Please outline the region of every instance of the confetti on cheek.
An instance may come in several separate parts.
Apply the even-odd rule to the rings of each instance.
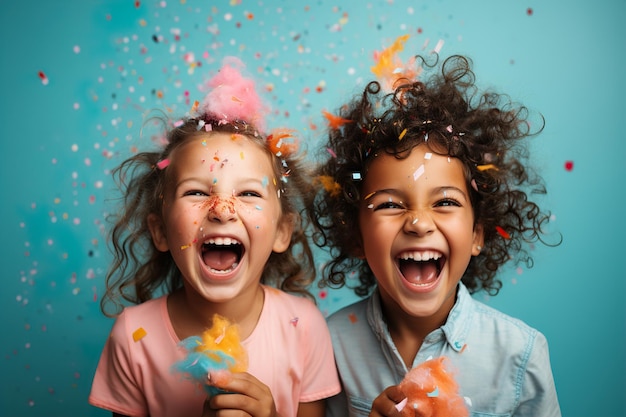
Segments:
[[[426,160],[430,160],[432,157],[432,153],[429,152],[424,154],[424,159]]]
[[[421,177],[424,173],[425,169],[423,164],[413,173],[413,177],[414,181],[415,181]]]
[[[571,172],[573,170],[574,166],[574,162],[572,161],[566,161],[564,165],[566,171]]]
[[[242,150],[240,153],[240,159],[243,160],[244,160],[244,153]]]
[[[505,231],[502,227],[498,226],[496,226],[496,231],[505,239],[510,239],[511,237],[508,232]]]
[[[294,328],[295,327],[296,327],[298,323],[299,319],[298,317],[295,317],[291,319],[290,322]]]
[[[134,331],[132,335],[133,337],[134,342],[137,342],[144,338],[147,334],[147,332],[141,327],[138,328],[138,329]]]

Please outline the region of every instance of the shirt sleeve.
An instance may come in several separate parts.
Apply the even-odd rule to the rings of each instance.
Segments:
[[[524,377],[524,382],[519,405],[513,415],[515,417],[531,417],[535,416],[550,417],[561,417],[561,413],[558,400],[551,368],[547,340],[543,334],[537,333],[533,349],[532,349]]]
[[[339,393],[341,389],[335,363],[330,334],[325,320],[321,313],[316,306],[311,304],[308,316],[309,325],[307,327],[307,333],[302,348],[304,349],[305,373],[303,377],[302,391],[299,402],[311,402],[329,397]]]
[[[142,417],[148,415],[146,402],[139,383],[137,375],[140,375],[134,364],[129,346],[129,341],[130,334],[127,329],[124,311],[118,318],[114,324],[109,337],[105,345],[96,370],[89,398],[89,403],[97,407],[132,417]]]

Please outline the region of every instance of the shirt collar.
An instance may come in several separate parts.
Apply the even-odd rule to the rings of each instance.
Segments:
[[[469,333],[474,307],[473,300],[469,292],[463,283],[459,282],[455,304],[449,314],[445,324],[431,333],[442,332],[451,348],[458,352],[462,352],[465,347],[467,337]],[[376,290],[369,299],[367,309],[367,320],[372,330],[379,340],[392,342],[382,312],[379,290]]]

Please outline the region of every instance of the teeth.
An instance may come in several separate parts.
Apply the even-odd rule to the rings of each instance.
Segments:
[[[416,252],[405,252],[400,255],[400,258],[404,260],[425,261],[434,260],[438,260],[442,255],[441,253],[432,251],[426,251],[420,252],[414,251]]]
[[[237,240],[232,238],[226,237],[219,237],[215,238],[211,238],[204,242],[205,244],[222,245],[240,245],[241,243]]]
[[[234,263],[229,269],[225,270],[219,270],[211,268],[210,267],[211,272],[215,273],[216,274],[224,274],[229,273],[235,269],[238,265],[238,263]]]

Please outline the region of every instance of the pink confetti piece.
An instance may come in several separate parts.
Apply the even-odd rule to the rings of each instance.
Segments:
[[[156,165],[158,169],[162,170],[164,169],[170,164],[170,160],[168,159],[164,159],[160,161],[159,160]]]
[[[408,401],[408,398],[404,398],[402,401],[395,405],[395,409],[396,408],[398,412],[401,412],[405,407]]]
[[[571,161],[566,161],[564,165],[566,171],[570,172],[572,171],[574,166],[574,162],[570,160]]]
[[[335,152],[330,148],[326,148],[327,152],[334,158],[337,158],[337,156]]]

